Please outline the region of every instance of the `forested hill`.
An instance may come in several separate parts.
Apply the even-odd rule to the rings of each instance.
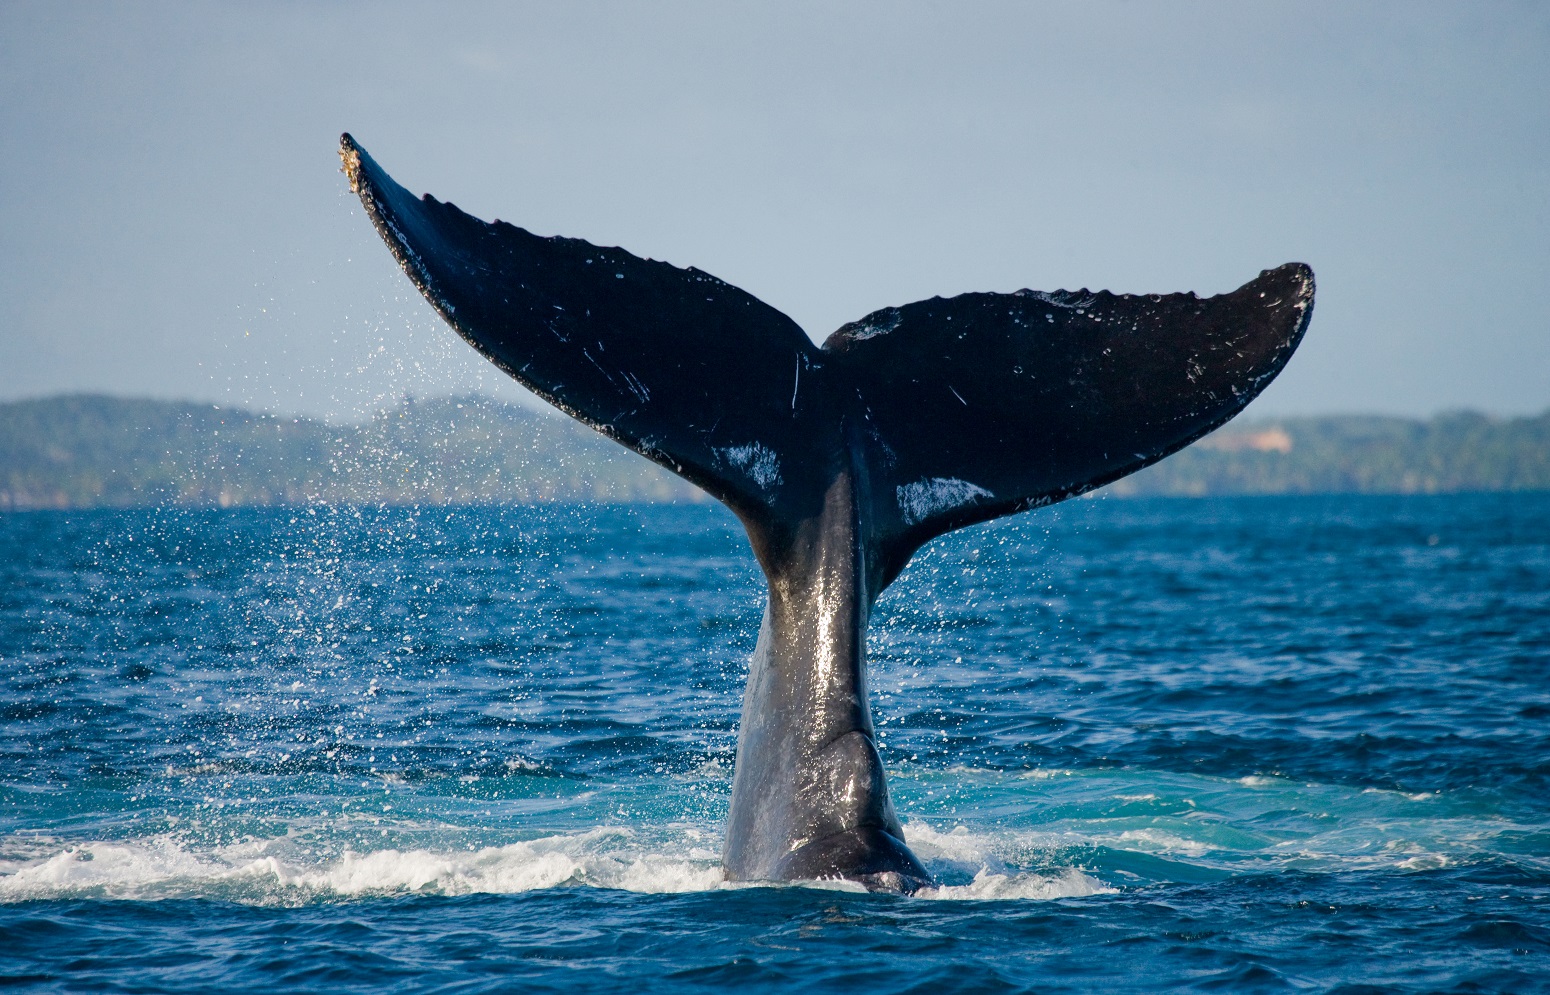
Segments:
[[[1550,410],[1533,418],[1495,419],[1473,412],[1444,413],[1428,420],[1367,416],[1331,416],[1234,422],[1179,453],[1110,486],[1111,494],[1187,495],[1355,493],[1434,493],[1513,490],[1550,490]]]
[[[82,395],[0,404],[0,510],[168,504],[220,506],[322,502],[406,504],[704,500],[700,491],[568,418],[477,397],[404,402],[363,424],[342,426],[209,405]],[[1503,421],[1465,412],[1424,420],[1345,416],[1234,423],[1177,455],[1107,488],[1116,495],[1205,495],[1307,493],[1403,493],[1550,489],[1550,414]]]
[[[213,405],[82,395],[0,404],[0,509],[130,506],[165,504],[232,506],[323,502],[409,504],[694,500],[700,491],[571,419],[476,397],[404,402],[360,425],[335,425],[304,418],[286,418]]]

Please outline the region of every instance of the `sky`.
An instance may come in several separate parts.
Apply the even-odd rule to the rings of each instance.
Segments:
[[[347,420],[404,397],[476,392],[517,399],[521,393],[444,326],[397,268],[338,171],[337,135],[348,130],[405,186],[546,235],[569,235],[713,273],[789,314],[816,339],[875,309],[939,295],[1023,288],[1222,293],[1287,260],[1312,264],[1319,288],[1305,344],[1249,414],[1384,413],[1421,416],[1462,407],[1513,416],[1550,409],[1550,332],[1542,288],[1550,274],[1550,4],[1536,2],[868,3],[39,3],[0,2],[0,401],[85,391],[205,401]]]

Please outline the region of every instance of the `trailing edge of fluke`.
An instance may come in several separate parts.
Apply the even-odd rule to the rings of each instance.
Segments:
[[[1052,502],[1101,486],[1173,453],[1234,417],[1285,366],[1311,319],[1315,280],[1306,264],[1283,264],[1226,295],[1115,295],[1106,291],[973,293],[885,308],[839,328],[819,347],[785,314],[713,276],[575,239],[539,236],[503,222],[486,223],[428,195],[418,199],[395,183],[347,133],[340,142],[345,171],[374,224],[410,278],[452,327],[500,368],[556,407],[704,489],[738,514],[769,584],[769,598],[745,693],[723,865],[730,880],[854,879],[876,889],[912,891],[930,878],[906,845],[888,794],[873,734],[865,683],[865,631],[872,604],[923,543],[952,529]]]

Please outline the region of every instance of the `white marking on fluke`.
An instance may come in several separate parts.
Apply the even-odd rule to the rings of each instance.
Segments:
[[[873,314],[856,323],[850,331],[849,336],[854,341],[864,340],[893,331],[902,323],[902,317],[897,308],[888,308]]]
[[[782,482],[778,458],[774,452],[760,443],[755,442],[740,446],[719,448],[715,450],[728,464],[742,471],[762,488],[767,489]]]
[[[992,492],[969,482],[955,478],[929,478],[896,488],[896,497],[906,524],[915,524],[935,513],[968,504],[981,498],[993,498]]]
[[[1026,291],[1027,295],[1056,307],[1074,310],[1083,311],[1096,301],[1096,296],[1085,290],[1078,292],[1060,290],[1052,292]]]

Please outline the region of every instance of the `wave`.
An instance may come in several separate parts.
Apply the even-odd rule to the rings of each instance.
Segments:
[[[621,828],[601,828],[467,851],[417,849],[347,850],[329,860],[278,852],[285,840],[195,849],[172,837],[81,843],[30,857],[0,861],[0,902],[77,898],[148,900],[207,898],[254,904],[281,905],[415,895],[513,894],[553,888],[589,887],[658,894],[703,892],[735,888],[792,886],[727,882],[717,854],[693,847],[686,853],[656,852],[639,844],[633,831]],[[936,900],[1044,900],[1098,894],[1113,890],[1078,870],[1068,867],[1045,874],[985,867],[967,883],[927,889],[919,897]],[[864,890],[852,881],[812,881],[793,886],[838,890]]]
[[[1140,887],[1279,873],[1414,873],[1491,862],[1543,874],[1550,866],[1544,826],[1516,820],[1486,799],[1456,794],[1410,794],[1256,776],[1234,779],[1116,769],[1015,772],[957,767],[945,771],[905,770],[895,782],[907,805],[906,839],[939,883],[919,897],[952,900],[1044,900],[1085,897]],[[224,805],[195,819],[164,815],[121,838],[112,824],[71,837],[19,833],[0,841],[0,902],[71,897],[142,899],[205,897],[252,903],[291,904],[382,896],[508,894],[555,888],[586,887],[648,893],[692,893],[749,886],[724,880],[720,867],[720,813],[677,779],[647,780],[545,799],[539,812],[528,801],[493,815],[485,803],[423,791],[394,795],[395,812],[331,815],[276,812],[256,802]],[[960,818],[958,808],[999,812],[994,822]],[[860,886],[832,880],[802,885],[844,890]]]

